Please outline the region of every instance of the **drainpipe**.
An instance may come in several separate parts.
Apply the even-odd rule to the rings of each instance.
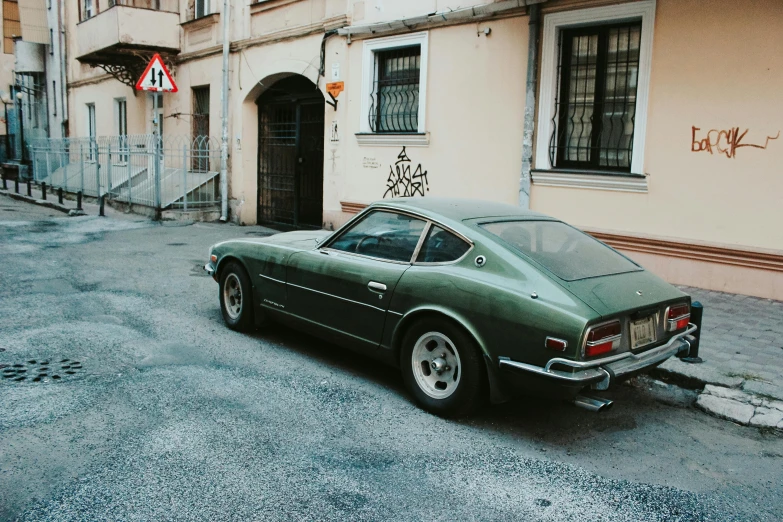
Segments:
[[[519,188],[519,207],[530,208],[530,194],[535,118],[537,71],[537,62],[539,51],[540,4],[534,4],[529,7],[529,34],[527,67],[525,109],[523,131],[522,169]]]
[[[221,157],[220,183],[221,201],[221,215],[220,220],[226,222],[228,217],[228,187],[227,172],[228,150],[228,117],[229,105],[228,101],[229,77],[229,14],[230,4],[229,0],[223,0],[223,47],[222,51],[223,63],[223,82],[221,93],[222,114]]]
[[[68,122],[69,116],[67,79],[67,45],[65,27],[65,0],[60,0],[58,8],[58,29],[60,69],[61,116],[60,137],[66,137],[66,130],[63,123]]]

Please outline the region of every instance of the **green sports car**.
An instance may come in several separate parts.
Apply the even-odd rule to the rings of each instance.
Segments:
[[[610,402],[580,395],[583,389],[605,390],[614,382],[689,351],[688,335],[697,329],[690,321],[690,297],[601,242],[559,220],[512,206],[482,201],[427,198],[405,198],[375,202],[336,231],[300,231],[281,233],[257,240],[232,240],[213,245],[206,269],[219,284],[220,305],[225,323],[234,330],[248,330],[274,319],[400,368],[407,388],[423,408],[444,416],[463,415],[475,410],[486,398],[498,403],[522,391],[575,400],[583,406],[601,409]]]

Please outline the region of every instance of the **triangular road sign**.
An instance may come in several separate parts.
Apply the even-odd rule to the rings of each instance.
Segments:
[[[169,92],[178,92],[178,89],[168,70],[164,64],[160,55],[156,53],[150,61],[144,72],[134,87],[138,90],[148,91]]]

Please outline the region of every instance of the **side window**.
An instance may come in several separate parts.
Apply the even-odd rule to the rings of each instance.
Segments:
[[[435,263],[455,261],[464,255],[470,248],[469,244],[455,235],[437,226],[433,225],[430,229],[415,262],[424,263]]]
[[[425,225],[424,221],[407,215],[384,211],[375,211],[368,215],[359,222],[343,233],[333,242],[329,245],[331,249],[373,257],[386,260],[410,262]]]

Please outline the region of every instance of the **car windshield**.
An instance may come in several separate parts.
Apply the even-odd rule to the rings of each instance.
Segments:
[[[540,264],[561,279],[569,281],[642,270],[639,266],[590,236],[564,223],[555,221],[507,221],[501,222],[484,223],[479,226],[498,237],[511,247]]]

